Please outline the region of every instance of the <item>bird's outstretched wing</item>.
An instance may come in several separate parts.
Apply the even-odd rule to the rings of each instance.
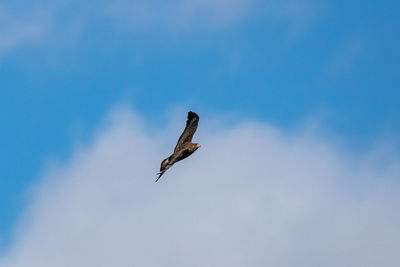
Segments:
[[[191,142],[198,125],[199,117],[195,112],[190,111],[189,110],[187,119],[186,126],[178,141],[176,146],[174,150],[174,153],[180,150],[186,143]]]

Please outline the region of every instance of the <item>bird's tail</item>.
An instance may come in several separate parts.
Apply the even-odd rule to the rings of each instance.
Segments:
[[[164,159],[161,164],[160,171],[160,172],[156,174],[159,175],[156,180],[155,182],[157,182],[161,177],[167,170],[169,168],[173,165],[173,161],[171,165],[170,158],[171,157]]]
[[[156,174],[159,175],[156,179],[155,182],[156,182],[160,179],[163,174],[164,174],[165,170],[163,171],[162,171]]]

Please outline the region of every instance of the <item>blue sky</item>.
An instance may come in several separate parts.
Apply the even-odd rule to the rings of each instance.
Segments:
[[[50,159],[65,160],[70,157],[74,144],[89,142],[106,115],[117,105],[128,105],[146,119],[151,127],[159,129],[166,124],[166,114],[176,108],[193,109],[206,118],[222,114],[233,114],[237,121],[249,119],[270,123],[289,132],[309,120],[317,120],[321,129],[320,134],[339,140],[351,151],[367,151],[377,143],[387,140],[397,153],[400,134],[400,57],[399,18],[400,4],[396,1],[326,1],[298,0],[276,1],[155,1],[131,1],[119,0],[112,4],[105,1],[80,3],[80,1],[18,1],[4,1],[0,5],[0,120],[2,125],[0,159],[0,244],[8,245],[18,217],[26,204],[26,192],[39,178]]]

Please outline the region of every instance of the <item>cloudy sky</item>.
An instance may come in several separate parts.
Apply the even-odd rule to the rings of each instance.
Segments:
[[[398,266],[400,244],[400,85],[400,38],[398,34],[400,3],[390,0],[377,1],[251,0],[137,0],[93,1],[5,0],[0,3],[0,141],[0,267],[22,266],[380,266]],[[183,128],[188,109],[200,114],[200,127],[194,139],[203,145],[194,155],[170,169],[157,184],[153,182],[161,160],[171,152]]]

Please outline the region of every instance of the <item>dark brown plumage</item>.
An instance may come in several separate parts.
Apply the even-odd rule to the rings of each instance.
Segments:
[[[175,163],[189,156],[199,148],[201,144],[193,143],[191,142],[198,125],[199,117],[195,112],[189,111],[185,128],[179,139],[172,155],[162,161],[156,182],[157,182],[164,173],[169,168]]]

